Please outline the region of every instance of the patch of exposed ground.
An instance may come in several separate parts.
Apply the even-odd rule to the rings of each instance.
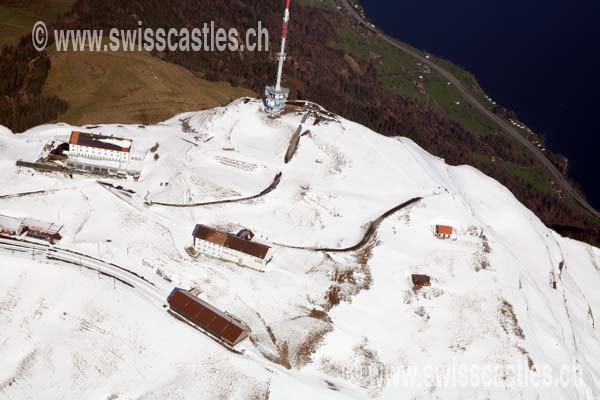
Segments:
[[[326,255],[326,258],[329,262],[331,266],[329,277],[332,283],[324,297],[323,309],[328,311],[343,302],[351,303],[352,297],[364,290],[368,290],[372,284],[372,277],[368,262],[372,256],[373,250],[378,244],[377,235],[373,235],[365,245],[354,254],[349,256],[353,259],[345,263],[334,260],[330,255]],[[342,258],[348,258],[348,255],[343,255]]]
[[[519,323],[514,311],[513,306],[506,300],[503,298],[498,310],[499,314],[499,321],[501,326],[505,333],[509,335],[513,334],[517,337],[524,340],[525,339],[525,335],[523,330]]]
[[[393,373],[390,367],[386,366],[380,359],[376,351],[369,349],[368,339],[364,338],[354,347],[349,362],[341,363],[333,361],[327,358],[322,359],[320,367],[327,374],[338,377],[358,385],[363,388],[367,389],[372,397],[377,396],[384,387]]]
[[[319,323],[316,328],[312,329],[308,334],[303,337],[300,343],[293,351],[293,364],[294,368],[300,368],[313,362],[313,356],[322,343],[326,335],[332,331],[334,326],[330,323]]]
[[[518,339],[524,340],[526,336],[517,318],[512,305],[506,299],[502,299],[498,310],[499,316],[499,321],[502,328],[505,333],[510,336],[512,335]],[[527,350],[522,346],[516,343],[516,347],[521,354],[526,358],[528,366],[531,371],[536,371],[535,363]]]
[[[267,338],[265,339],[263,335],[252,332],[249,338],[250,340],[257,349],[267,360],[280,365],[287,369],[291,369],[292,365],[290,361],[289,348],[288,342],[279,340],[274,333],[272,327],[268,324],[266,322],[261,315],[257,313],[258,318],[261,320],[266,330]],[[265,340],[270,340],[270,346],[265,346]],[[270,352],[267,347],[272,347]]]
[[[40,355],[40,349],[35,349],[24,356],[19,362],[15,371],[11,376],[0,383],[0,392],[5,392],[10,388],[19,385],[21,381],[27,378],[31,369]]]
[[[474,226],[470,226],[467,230],[467,235],[476,237],[478,240],[477,248],[474,254],[473,259],[473,265],[476,272],[483,270],[489,270],[491,267],[488,257],[492,250],[488,238],[482,230]]]

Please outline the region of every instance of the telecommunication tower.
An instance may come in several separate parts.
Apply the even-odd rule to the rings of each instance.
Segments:
[[[286,58],[285,50],[289,18],[290,14],[289,9],[291,0],[286,0],[286,7],[283,20],[283,29],[281,46],[281,50],[278,56],[278,68],[276,86],[267,86],[265,90],[264,111],[270,116],[276,118],[283,112],[289,95],[289,89],[281,87],[283,65]]]

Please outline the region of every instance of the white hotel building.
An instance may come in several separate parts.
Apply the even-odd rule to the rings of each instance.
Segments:
[[[143,157],[132,155],[133,140],[129,139],[72,131],[69,142],[69,157],[67,161],[67,165],[72,168],[90,172],[117,175],[128,175],[139,176],[141,169],[141,163]]]
[[[268,264],[272,258],[272,250],[269,246],[256,242],[252,242],[250,239],[253,235],[248,235],[243,231],[236,235],[220,231],[213,228],[198,224],[193,231],[194,243],[194,247],[197,252],[203,255],[238,264],[238,265],[264,272]]]

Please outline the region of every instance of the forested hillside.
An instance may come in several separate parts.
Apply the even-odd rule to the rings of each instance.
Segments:
[[[46,80],[51,66],[48,56],[44,53],[40,54],[32,47],[30,38],[21,39],[20,45],[13,47],[4,47],[0,57],[0,124],[7,126],[11,129],[18,132],[54,119],[67,109],[67,103],[55,96],[42,96],[42,87]]]

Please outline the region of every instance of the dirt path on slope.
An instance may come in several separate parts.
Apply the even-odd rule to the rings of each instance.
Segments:
[[[145,204],[149,206],[157,205],[159,206],[170,207],[183,208],[198,207],[212,205],[226,204],[246,201],[256,199],[266,195],[271,192],[277,188],[280,182],[282,177],[282,173],[280,171],[274,178],[271,184],[265,189],[259,193],[254,195],[235,199],[218,200],[214,201],[197,203],[182,204],[170,203],[166,203],[150,201],[146,201]]]
[[[42,190],[26,192],[12,194],[0,195],[0,199],[6,199],[24,197],[28,196],[53,193],[58,191],[62,189],[49,189],[47,190]]]
[[[302,124],[298,126],[298,127],[291,139],[286,153],[284,158],[284,162],[287,164],[294,156],[297,150],[302,132],[303,128]]]
[[[369,223],[361,240],[357,243],[351,246],[343,248],[327,248],[294,246],[277,243],[274,244],[281,247],[301,250],[305,250],[319,252],[323,252],[338,253],[355,251],[360,249],[370,241],[383,221],[397,212],[403,209],[419,202],[424,198],[421,197],[415,197],[387,211],[377,218]]]

